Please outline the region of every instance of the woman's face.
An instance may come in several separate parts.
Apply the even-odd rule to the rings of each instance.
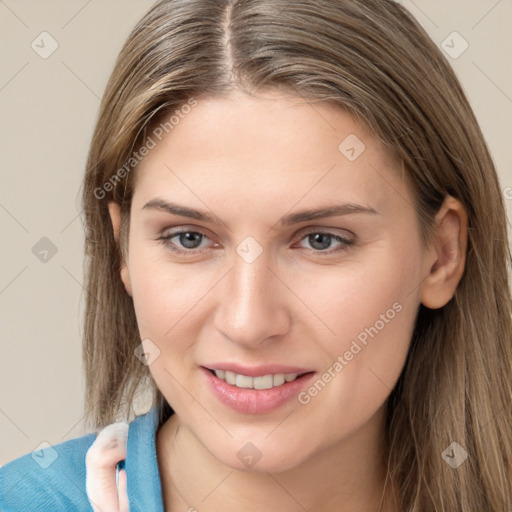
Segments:
[[[184,425],[217,459],[233,467],[263,472],[290,469],[321,451],[353,440],[372,425],[382,426],[384,405],[403,368],[420,299],[422,279],[427,268],[411,196],[395,162],[376,137],[345,112],[326,102],[308,103],[304,99],[272,94],[252,97],[237,93],[223,99],[200,98],[167,125],[168,136],[161,130],[149,135],[155,143],[138,167],[131,213],[128,255],[122,277],[133,299],[140,333],[153,379]],[[172,207],[180,206],[182,214],[172,213]],[[336,214],[315,214],[326,209]]]

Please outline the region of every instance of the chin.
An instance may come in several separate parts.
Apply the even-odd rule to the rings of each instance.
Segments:
[[[235,448],[227,447],[220,451],[218,446],[210,452],[222,463],[236,470],[254,473],[281,473],[292,469],[306,461],[311,454],[299,451],[300,447],[291,446],[284,450],[277,447],[272,444],[268,444],[260,449],[254,443],[248,442],[240,448],[238,444]],[[234,457],[226,457],[227,452],[233,449],[234,453]]]

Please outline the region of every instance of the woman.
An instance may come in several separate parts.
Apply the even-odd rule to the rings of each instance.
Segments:
[[[15,485],[30,463],[28,455],[1,468],[3,509],[61,509],[202,511],[221,510],[410,511],[509,510],[512,506],[512,458],[510,257],[505,211],[495,168],[477,121],[449,64],[412,16],[397,3],[382,0],[210,2],[158,1],[134,29],[120,54],[105,93],[90,150],[82,197],[87,229],[87,304],[84,341],[88,415],[96,429],[130,417],[138,391],[151,387],[155,406],[145,415],[54,447],[60,460]]]

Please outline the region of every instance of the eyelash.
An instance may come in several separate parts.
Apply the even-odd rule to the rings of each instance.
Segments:
[[[354,240],[337,235],[331,232],[321,231],[312,231],[301,236],[296,240],[300,241],[309,236],[316,234],[329,235],[336,241],[340,242],[342,244],[338,249],[326,251],[311,249],[313,253],[321,255],[330,255],[348,249],[355,244],[355,240]],[[159,237],[158,240],[165,246],[172,251],[178,254],[186,254],[188,255],[201,252],[203,251],[200,249],[178,249],[170,240],[183,233],[190,233],[199,234],[206,238],[208,238],[204,232],[187,229],[177,231],[164,236]]]

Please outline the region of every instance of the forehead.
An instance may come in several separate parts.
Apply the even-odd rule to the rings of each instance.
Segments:
[[[257,204],[264,200],[266,205],[281,204],[283,208],[300,199],[314,204],[327,199],[366,202],[371,198],[375,207],[387,199],[392,191],[405,194],[398,170],[398,164],[390,153],[369,129],[335,104],[326,102],[314,102],[276,92],[255,96],[237,93],[221,98],[197,98],[197,103],[189,109],[169,114],[174,121],[165,125],[166,117],[162,122],[160,131],[150,133],[155,146],[137,167],[135,193],[139,202],[167,192],[183,197],[212,197],[216,200],[230,198]]]

